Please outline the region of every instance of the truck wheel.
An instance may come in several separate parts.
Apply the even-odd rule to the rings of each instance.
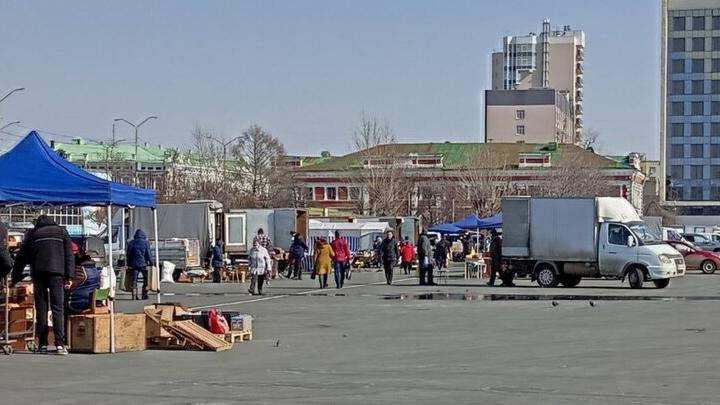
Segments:
[[[660,289],[664,289],[665,288],[669,285],[670,281],[670,279],[662,279],[658,280],[653,280],[653,282],[656,288]]]
[[[711,260],[707,260],[702,262],[701,267],[702,272],[706,274],[712,274],[716,271],[717,267],[713,261]]]
[[[629,269],[627,275],[628,281],[631,289],[641,289],[644,281],[644,274],[642,270],[638,267],[634,267]]]
[[[537,282],[540,287],[547,288],[554,288],[558,286],[560,280],[554,269],[548,265],[543,265],[537,270],[536,277]]]
[[[565,287],[567,288],[571,288],[576,286],[581,282],[582,278],[581,276],[577,275],[563,275],[560,280],[561,284]]]

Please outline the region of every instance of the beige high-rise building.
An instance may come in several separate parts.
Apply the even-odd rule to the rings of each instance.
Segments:
[[[492,70],[492,90],[509,90],[554,89],[569,100],[570,114],[570,128],[565,128],[563,132],[568,131],[572,136],[558,138],[557,130],[539,136],[547,141],[556,141],[568,143],[577,143],[583,127],[583,67],[585,40],[584,31],[573,30],[567,25],[561,28],[551,27],[550,22],[545,19],[541,34],[530,33],[524,36],[507,36],[503,38],[503,50],[493,53],[491,58]],[[523,141],[515,136],[510,139],[489,132],[486,124],[486,139],[491,139],[495,142],[514,142]],[[493,115],[486,111],[486,118],[491,119]],[[518,98],[528,98],[522,95]]]

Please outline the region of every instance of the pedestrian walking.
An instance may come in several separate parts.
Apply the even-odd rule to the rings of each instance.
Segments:
[[[321,238],[315,246],[314,261],[314,271],[319,281],[321,289],[327,288],[327,282],[329,273],[332,271],[332,260],[335,256],[332,246],[328,244],[325,238]]]
[[[214,283],[220,283],[222,280],[222,271],[225,265],[224,260],[224,244],[222,240],[218,238],[213,246],[212,251],[211,266],[213,270],[212,278]]]
[[[132,285],[131,298],[134,300],[139,300],[137,292],[137,284],[139,276],[142,275],[143,279],[142,290],[142,300],[148,299],[148,283],[149,279],[147,267],[153,265],[150,254],[150,247],[145,232],[141,229],[137,229],[133,238],[128,244],[126,251],[126,261],[128,266],[132,271]]]
[[[377,268],[381,268],[382,264],[381,262],[381,258],[380,247],[383,241],[383,238],[379,235],[377,235],[373,243],[373,250],[374,256],[372,262],[373,265]],[[377,271],[382,271],[382,269],[381,269]]]
[[[337,289],[342,288],[344,284],[345,274],[346,270],[349,266],[351,255],[347,241],[341,237],[340,231],[335,231],[335,238],[330,245],[335,255],[334,260],[334,276]]]
[[[400,249],[401,263],[401,267],[403,270],[405,275],[411,274],[412,268],[412,263],[415,258],[415,250],[414,246],[410,243],[409,238],[406,236],[402,245]]]
[[[423,230],[416,246],[417,248],[417,253],[419,264],[419,270],[420,276],[419,285],[435,285],[433,278],[433,266],[430,259],[432,254],[431,249],[432,249],[430,241],[425,230]]]
[[[292,243],[290,247],[289,252],[291,263],[288,270],[287,277],[290,278],[292,273],[293,279],[300,280],[301,278],[303,260],[304,260],[306,254],[309,250],[306,244],[299,233],[295,233],[293,239]]]
[[[265,248],[269,255],[273,252],[273,247],[272,242],[268,235],[265,234],[263,228],[259,228],[253,240],[253,244],[257,240],[261,246]],[[271,258],[271,265],[269,270],[265,274],[265,281],[269,287],[272,277],[272,255]]]
[[[392,230],[386,230],[386,237],[382,242],[380,246],[380,257],[386,278],[387,285],[392,285],[394,267],[396,264],[400,255],[399,248],[393,232]]]
[[[271,268],[271,259],[267,250],[260,244],[259,240],[253,240],[253,246],[248,255],[248,260],[249,270],[251,274],[251,282],[249,292],[252,295],[258,294],[259,295],[264,295],[263,286],[265,279],[265,275]]]
[[[435,244],[435,254],[434,252],[436,267],[440,270],[447,267],[448,255],[450,248],[450,244],[447,239],[445,235],[442,235],[440,240]]]
[[[67,354],[67,350],[64,345],[65,335],[64,304],[64,291],[71,289],[75,266],[72,248],[72,242],[66,230],[57,225],[51,218],[42,214],[36,221],[35,227],[29,232],[23,242],[13,267],[12,280],[13,285],[22,280],[25,266],[29,264],[31,271],[31,276],[34,287],[34,295],[36,314],[36,331],[39,342],[39,353],[46,353]],[[52,312],[53,327],[55,346],[52,351],[48,345],[48,303]]]
[[[508,279],[502,273],[502,241],[496,229],[491,230],[491,239],[489,252],[491,260],[491,269],[489,282],[486,284],[489,286],[494,286],[497,274],[499,274],[503,282],[500,286],[515,286],[512,282],[512,278]]]

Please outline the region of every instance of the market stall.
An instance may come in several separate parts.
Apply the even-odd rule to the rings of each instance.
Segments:
[[[48,146],[36,131],[32,131],[8,152],[0,157],[0,172],[5,173],[0,179],[0,205],[5,206],[43,207],[82,206],[106,207],[108,222],[112,216],[112,206],[124,208],[146,207],[154,210],[156,202],[155,191],[130,186],[102,179],[75,166],[64,159]],[[110,352],[115,352],[115,343],[114,306],[111,299],[109,320]],[[157,221],[155,216],[154,228],[155,250],[155,262],[158,263],[157,238]],[[109,272],[114,272],[113,266],[112,249],[110,249]],[[160,291],[156,297],[160,301]]]

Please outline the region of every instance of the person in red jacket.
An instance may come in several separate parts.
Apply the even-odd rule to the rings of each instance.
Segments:
[[[410,274],[412,269],[412,263],[415,257],[415,250],[413,246],[410,242],[408,237],[406,236],[403,244],[400,249],[401,263],[401,267],[406,275]]]
[[[345,270],[349,265],[351,258],[351,254],[346,240],[342,238],[339,231],[335,231],[335,238],[331,243],[332,248],[335,253],[334,262],[334,274],[336,285],[338,289],[342,288],[344,284],[345,274]]]

